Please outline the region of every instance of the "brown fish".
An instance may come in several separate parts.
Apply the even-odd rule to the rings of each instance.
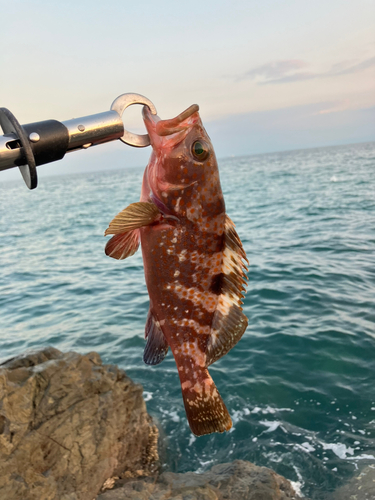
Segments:
[[[150,305],[145,332],[147,340],[144,353],[144,362],[152,365],[162,362],[170,346],[177,365],[185,408],[191,430],[196,435],[227,431],[233,426],[229,413],[207,369],[213,363],[223,356],[239,341],[247,326],[247,319],[241,308],[247,269],[243,261],[247,259],[233,223],[226,214],[216,158],[211,142],[201,122],[197,105],[193,105],[172,120],[161,120],[144,107],[143,114],[153,151],[144,173],[140,202],[132,204],[114,218],[105,233],[114,235],[106,245],[106,254],[117,259],[123,259],[135,253],[141,241],[146,282],[150,298]]]

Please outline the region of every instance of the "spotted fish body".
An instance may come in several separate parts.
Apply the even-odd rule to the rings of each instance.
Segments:
[[[241,308],[246,276],[244,272],[246,256],[233,224],[225,212],[225,207],[214,150],[200,119],[197,106],[193,105],[173,120],[160,120],[144,108],[144,118],[153,150],[149,163],[144,173],[140,203],[131,205],[115,217],[105,234],[115,234],[106,245],[106,253],[115,258],[125,258],[134,253],[141,241],[146,281],[150,299],[150,307],[146,324],[146,345],[143,360],[149,364],[158,364],[163,360],[170,346],[177,365],[187,417],[193,434],[200,435],[229,430],[232,424],[228,411],[208,371],[208,366],[226,354],[238,341],[246,330],[247,320]]]

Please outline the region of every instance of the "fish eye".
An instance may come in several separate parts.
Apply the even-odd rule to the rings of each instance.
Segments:
[[[202,140],[198,140],[193,143],[192,148],[192,153],[194,157],[200,161],[203,161],[207,159],[210,153],[209,148],[206,142]]]

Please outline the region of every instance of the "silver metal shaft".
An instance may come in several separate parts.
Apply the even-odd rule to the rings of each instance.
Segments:
[[[61,123],[68,129],[69,141],[66,152],[68,152],[83,148],[87,148],[91,146],[119,139],[124,135],[124,127],[122,119],[116,111],[105,112],[65,121]],[[23,160],[23,152],[19,141],[15,134],[7,134],[0,137],[0,171],[19,166]],[[32,131],[29,135],[29,140],[33,143],[38,142],[38,134]]]
[[[37,186],[37,176],[36,167],[48,163],[62,159],[67,152],[88,148],[95,145],[113,141],[118,139],[127,144],[138,148],[150,145],[150,140],[148,134],[142,135],[134,134],[124,129],[122,118],[123,113],[126,108],[134,104],[140,104],[149,108],[152,114],[156,114],[156,110],[152,102],[141,94],[127,93],[116,98],[111,107],[110,111],[105,112],[60,122],[56,120],[49,120],[21,125],[13,114],[6,108],[0,108],[0,126],[5,134],[0,137],[0,171],[12,168],[19,167],[26,184],[31,190]]]

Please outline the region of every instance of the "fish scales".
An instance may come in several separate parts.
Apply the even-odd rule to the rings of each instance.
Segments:
[[[114,218],[105,234],[113,234],[106,247],[106,254],[121,259],[132,255],[141,243],[146,282],[150,298],[150,307],[145,330],[147,341],[143,360],[149,364],[158,364],[163,360],[170,346],[177,365],[186,413],[192,432],[197,435],[229,430],[232,424],[228,411],[208,371],[208,366],[227,353],[238,341],[246,330],[247,320],[241,307],[246,281],[246,255],[232,222],[226,214],[216,159],[212,145],[199,117],[198,106],[194,105],[172,120],[160,120],[144,108],[144,118],[153,150],[143,178],[140,202],[129,206]]]

